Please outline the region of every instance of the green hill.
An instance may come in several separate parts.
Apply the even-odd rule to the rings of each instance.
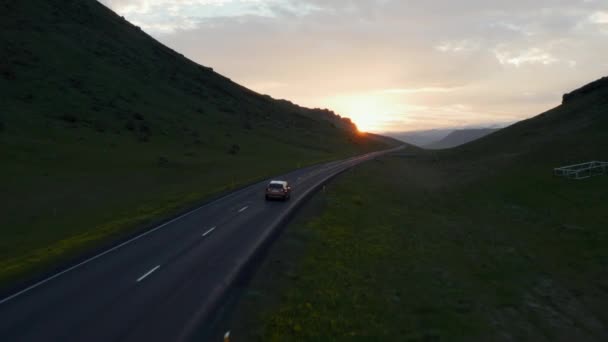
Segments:
[[[565,95],[563,103],[557,107],[532,118],[520,122],[475,141],[456,148],[447,153],[459,158],[465,157],[503,159],[507,161],[525,161],[533,164],[556,165],[563,165],[597,159],[608,159],[608,145],[606,141],[608,125],[608,78],[603,78]]]
[[[565,96],[562,105],[536,117],[518,123],[473,142],[450,150],[428,151],[408,149],[360,166],[329,184],[325,192],[317,194],[274,245],[250,285],[242,291],[240,302],[225,319],[235,340],[347,340],[454,341],[608,341],[608,229],[608,175],[581,180],[566,179],[553,176],[552,167],[579,162],[608,159],[608,79],[602,79]]]
[[[92,0],[7,0],[0,4],[0,155],[0,218],[0,283],[42,270],[111,239],[117,238],[221,192],[258,179],[306,165],[388,147],[397,142],[379,136],[358,134],[353,123],[327,110],[309,109],[253,92],[164,46],[96,1]]]

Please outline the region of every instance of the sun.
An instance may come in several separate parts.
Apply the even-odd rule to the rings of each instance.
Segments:
[[[390,130],[389,125],[395,122],[395,113],[398,113],[403,106],[402,102],[398,102],[393,98],[385,93],[375,91],[375,92],[343,94],[326,98],[324,105],[332,109],[339,114],[352,120],[360,133],[381,133]]]
[[[376,124],[371,114],[366,114],[368,115],[358,115],[355,117],[351,117],[351,119],[355,124],[356,125],[359,132],[364,133],[370,132],[376,128]]]
[[[361,96],[354,96],[342,100],[339,107],[342,108],[340,112],[351,119],[356,125],[360,132],[370,132],[379,130],[381,127],[384,110],[382,103],[379,99],[371,96],[359,97]]]

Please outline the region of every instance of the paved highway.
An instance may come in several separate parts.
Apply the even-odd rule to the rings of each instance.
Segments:
[[[104,341],[188,341],[201,322],[211,315],[234,280],[286,217],[308,194],[331,177],[355,165],[388,152],[384,151],[301,169],[277,178],[289,180],[293,185],[292,199],[287,202],[265,202],[264,191],[267,180],[237,191],[176,218],[151,230],[0,301],[0,341],[62,341]]]

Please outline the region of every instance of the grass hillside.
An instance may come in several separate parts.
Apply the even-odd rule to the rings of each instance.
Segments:
[[[605,142],[608,130],[608,78],[602,78],[568,94],[564,95],[564,102],[559,106],[535,117],[517,123],[507,128],[468,144],[459,147],[447,153],[459,158],[464,156],[475,157],[505,158],[509,160],[522,160],[529,161],[530,157],[534,159],[533,164],[541,163],[545,165],[557,165],[597,159],[608,159],[608,146]]]
[[[169,49],[94,0],[7,0],[0,4],[0,162],[0,287],[32,275],[145,225],[241,184],[306,165],[388,147],[397,142],[375,135],[359,135],[351,122],[327,110],[309,109],[253,92]]]
[[[232,330],[234,339],[264,341],[373,340],[422,341],[608,341],[608,219],[608,175],[578,181],[554,177],[551,170],[555,166],[594,159],[607,160],[608,144],[608,85],[583,88],[567,98],[564,104],[537,117],[519,123],[464,146],[444,151],[405,150],[360,166],[341,176],[314,199],[271,249],[265,261],[249,286],[242,291],[239,304],[220,330]]]

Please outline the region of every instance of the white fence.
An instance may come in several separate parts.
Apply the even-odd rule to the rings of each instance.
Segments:
[[[564,177],[574,179],[585,179],[594,176],[603,175],[608,173],[608,162],[594,161],[585,163],[555,168],[553,172],[555,176]]]

